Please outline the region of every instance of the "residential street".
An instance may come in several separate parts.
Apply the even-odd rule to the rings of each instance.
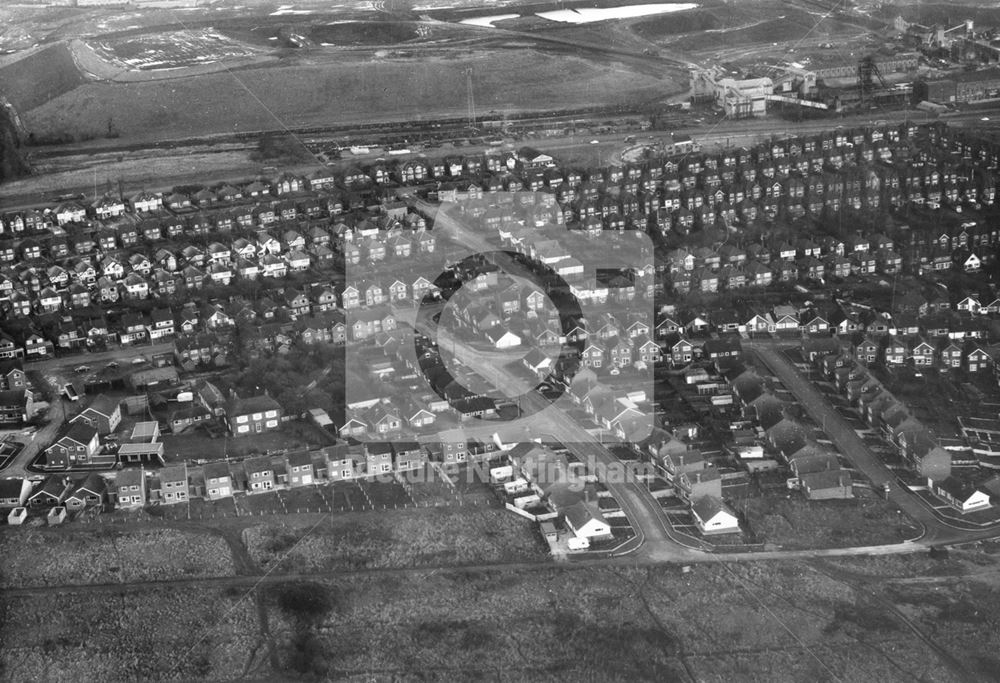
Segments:
[[[821,425],[842,454],[878,488],[888,482],[890,486],[889,499],[913,519],[924,526],[925,534],[921,539],[922,544],[931,545],[964,542],[993,537],[1000,534],[1000,526],[996,525],[985,529],[971,526],[964,528],[943,520],[915,494],[899,484],[894,474],[865,444],[855,431],[841,416],[821,392],[801,374],[776,346],[769,345],[747,344],[752,351],[800,402],[812,418]]]
[[[40,476],[36,473],[30,472],[26,468],[37,456],[41,450],[49,445],[55,438],[65,419],[65,410],[62,397],[56,397],[51,403],[46,413],[47,424],[29,437],[22,435],[16,435],[12,440],[21,442],[26,445],[8,466],[0,470],[2,478]]]
[[[53,399],[46,413],[47,424],[32,435],[30,441],[22,435],[14,435],[13,440],[25,442],[26,446],[7,467],[0,470],[0,477],[6,478],[15,477],[40,476],[25,469],[37,456],[40,451],[54,440],[66,417],[66,409],[72,417],[74,409],[82,406],[69,407],[61,396],[57,395]],[[148,357],[156,354],[170,352],[174,349],[172,341],[151,345],[144,345],[93,353],[78,354],[24,364],[26,372],[38,371],[42,373],[60,368],[72,368],[82,365],[92,365],[116,361],[124,364],[140,356]]]
[[[147,357],[158,354],[173,352],[173,341],[168,341],[155,344],[145,344],[96,352],[90,352],[52,358],[45,360],[25,363],[25,371],[39,370],[43,371],[61,367],[67,367],[71,368],[82,365],[91,365],[116,361],[120,363],[142,356]]]
[[[499,433],[503,439],[521,440],[538,438],[561,443],[581,461],[615,474],[623,472],[621,461],[583,427],[563,411],[552,406],[549,401],[537,393],[528,391],[521,402],[521,409],[528,424],[527,434],[521,431],[521,427],[495,422],[480,423],[487,431]],[[645,556],[653,554],[664,559],[680,560],[692,557],[693,551],[675,539],[660,505],[647,490],[629,477],[602,477],[603,482],[631,521],[636,534],[635,542],[625,547],[622,551],[638,551]],[[439,344],[446,345],[462,363],[474,368],[481,367],[478,351],[451,337],[447,330],[437,330]],[[503,395],[521,395],[528,387],[525,381],[502,367],[494,365],[489,375]]]

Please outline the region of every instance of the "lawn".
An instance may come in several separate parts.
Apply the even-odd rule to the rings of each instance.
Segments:
[[[789,549],[797,549],[887,544],[896,543],[919,535],[920,529],[890,504],[868,492],[861,497],[845,500],[807,501],[798,492],[787,496],[777,493],[757,498],[745,499],[746,513],[752,530],[759,541]]]
[[[547,550],[533,523],[504,510],[476,507],[411,509],[400,511],[334,514],[325,518],[302,518],[275,520],[246,529],[243,537],[253,560],[266,570],[281,558],[280,572],[425,566],[430,565],[542,560]]]
[[[0,566],[0,586],[15,587],[99,583],[121,583],[179,577],[216,576],[234,575],[235,571],[229,548],[222,538],[206,533],[188,532],[172,529],[122,528],[92,525],[84,527],[75,524],[53,528],[20,528],[5,527],[0,536],[0,554],[4,558]]]

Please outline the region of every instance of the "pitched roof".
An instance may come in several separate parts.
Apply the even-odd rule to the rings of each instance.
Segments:
[[[280,404],[268,395],[260,395],[246,398],[237,398],[231,401],[227,407],[227,414],[232,415],[236,415],[274,410],[281,410]]]
[[[571,505],[565,509],[565,513],[566,521],[571,525],[573,529],[581,529],[589,522],[593,520],[603,524],[607,524],[606,519],[596,503],[581,501]]]
[[[98,433],[95,428],[83,422],[72,422],[69,427],[57,441],[68,438],[81,444],[88,444]]]
[[[715,496],[709,495],[703,495],[696,499],[692,504],[691,509],[698,519],[704,523],[721,513],[728,514],[735,517],[723,500]]]

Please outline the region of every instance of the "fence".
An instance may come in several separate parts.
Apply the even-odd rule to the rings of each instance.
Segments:
[[[200,521],[260,517],[272,517],[279,513],[268,509],[250,510],[235,508],[231,510],[221,509],[179,512],[176,517],[172,514],[164,516],[150,515],[140,516],[113,514],[80,515],[71,521],[86,524],[126,525],[135,523],[168,525],[180,521]],[[346,507],[324,505],[288,508],[286,514],[332,514],[338,512],[367,512],[410,509],[448,507],[503,508],[502,504],[495,500],[477,498],[468,500],[459,498],[452,502],[434,501],[412,502],[378,505],[361,505]],[[180,511],[184,508],[179,504],[170,508]],[[154,509],[163,510],[163,507]]]

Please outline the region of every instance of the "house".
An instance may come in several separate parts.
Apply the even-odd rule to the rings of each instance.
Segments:
[[[27,505],[32,508],[49,508],[61,505],[65,499],[73,490],[74,486],[70,479],[64,475],[50,475],[28,498]]]
[[[316,483],[314,468],[311,454],[306,451],[298,451],[286,456],[286,470],[288,487],[293,487],[307,486]]]
[[[739,359],[742,355],[742,346],[738,337],[722,337],[718,339],[710,339],[706,340],[703,346],[703,352],[705,357],[713,361],[721,361],[731,359]]]
[[[46,464],[50,467],[68,468],[77,465],[90,464],[92,457],[97,453],[99,446],[99,438],[97,429],[84,422],[77,422],[70,424],[46,451]]]
[[[338,444],[320,450],[326,459],[327,477],[330,481],[340,481],[356,479],[365,475],[364,464],[366,460],[360,445],[352,446],[345,444]]]
[[[963,513],[988,508],[990,504],[990,498],[989,494],[966,482],[951,476],[936,482],[930,479],[928,481],[928,487],[938,496]]]
[[[247,492],[252,494],[266,492],[274,489],[277,481],[276,473],[270,457],[266,456],[262,456],[248,459],[243,462],[244,469],[247,480]]]
[[[9,509],[19,507],[23,507],[27,501],[32,489],[32,484],[28,479],[8,478],[0,481],[0,509]]]
[[[211,501],[232,497],[233,493],[233,481],[228,462],[216,462],[206,464],[203,469],[205,485],[205,497]]]
[[[992,359],[989,353],[977,346],[972,348],[967,353],[964,360],[965,368],[968,372],[978,372],[986,370],[992,365]]]
[[[564,517],[566,526],[573,533],[576,538],[585,539],[589,542],[596,540],[607,540],[612,538],[611,527],[595,502],[579,501],[565,508]]]
[[[189,498],[189,485],[187,467],[186,463],[182,463],[165,467],[159,471],[159,481],[160,487],[159,502],[166,505],[187,502]]]
[[[485,335],[492,345],[498,349],[508,349],[521,345],[521,338],[508,330],[501,327],[494,327],[485,331]]]
[[[393,471],[393,448],[391,443],[387,442],[369,442],[364,445],[364,450],[366,465],[365,467],[367,476],[372,477],[379,474],[387,474]]]
[[[143,469],[126,469],[117,474],[114,487],[117,499],[117,507],[128,509],[141,508],[146,502],[147,490],[145,473]]]
[[[703,535],[712,535],[739,532],[739,522],[737,517],[727,505],[717,496],[705,495],[695,499],[691,506],[691,512],[697,527]]]
[[[850,473],[844,470],[836,469],[829,469],[816,472],[810,472],[799,475],[800,485],[805,497],[810,500],[840,499],[853,498],[852,478]]]
[[[64,505],[68,510],[75,511],[102,506],[107,499],[107,484],[105,479],[96,472],[92,472],[84,479],[74,486],[74,490],[64,499]]]
[[[396,471],[400,472],[420,469],[427,463],[427,458],[426,453],[420,443],[411,441],[399,441],[393,443],[394,457],[394,466]]]
[[[101,436],[113,433],[121,422],[121,412],[120,403],[102,394],[95,399],[91,405],[69,420],[70,423],[82,422],[96,429]]]
[[[34,397],[33,392],[25,387],[10,389],[0,390],[0,425],[15,425],[27,420],[34,411],[33,404]]]
[[[234,398],[226,407],[226,420],[232,434],[239,435],[261,432],[278,428],[280,424],[282,415],[282,408],[275,400],[265,394],[244,399]]]

